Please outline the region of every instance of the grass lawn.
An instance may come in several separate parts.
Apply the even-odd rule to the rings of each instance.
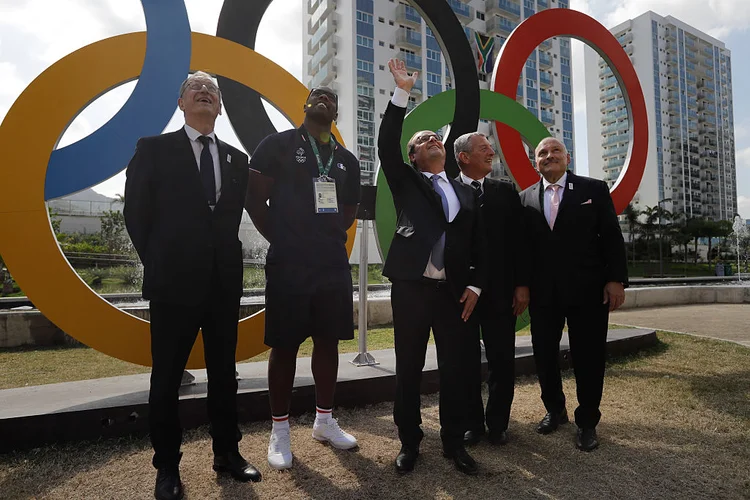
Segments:
[[[269,469],[265,457],[270,425],[267,421],[242,425],[241,453],[264,473],[263,482],[243,485],[211,471],[211,444],[207,426],[185,433],[181,471],[188,498],[259,498],[402,499],[407,498],[612,499],[750,499],[750,349],[731,343],[661,332],[658,345],[635,355],[609,360],[599,429],[600,449],[588,454],[574,448],[575,425],[563,425],[556,433],[543,437],[533,430],[544,412],[535,377],[518,378],[510,426],[511,442],[500,449],[483,442],[470,450],[480,465],[480,475],[473,479],[460,474],[441,456],[437,394],[425,396],[422,401],[425,437],[415,472],[404,476],[397,475],[391,462],[400,448],[389,402],[335,413],[341,425],[359,439],[358,451],[339,451],[310,439],[311,413],[292,419],[293,468],[283,473]],[[151,466],[151,448],[146,437],[58,445],[0,456],[0,490],[3,498],[152,498],[155,472]],[[569,414],[575,408],[575,384],[570,370],[563,376]]]

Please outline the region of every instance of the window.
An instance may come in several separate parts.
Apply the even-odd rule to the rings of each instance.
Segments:
[[[357,45],[369,48],[373,48],[373,39],[371,38],[360,35],[357,35]]]
[[[357,85],[357,95],[371,97],[375,96],[374,95],[373,91],[374,89],[373,88],[366,85]]]
[[[379,93],[382,95],[385,95],[385,89],[379,89]]]
[[[360,21],[369,24],[373,24],[373,17],[372,15],[358,10],[356,13],[356,17],[357,21]]]
[[[563,112],[562,115],[563,120],[572,120],[572,113],[567,112]]]
[[[379,65],[379,69],[380,71],[384,71],[385,70],[385,66],[383,65]]]
[[[374,67],[372,62],[363,61],[361,60],[357,60],[357,69],[360,70],[368,72],[374,72]]]
[[[561,65],[570,66],[570,58],[561,56],[560,59],[560,61]]]
[[[480,20],[485,20],[485,15],[483,12],[477,11],[476,12],[476,18]]]
[[[370,111],[361,110],[357,110],[357,117],[359,120],[374,121],[374,113]]]
[[[441,76],[438,74],[428,72],[427,75],[427,79],[428,83],[441,84]]]
[[[527,99],[526,104],[527,108],[536,109],[537,107],[537,101],[532,99]]]
[[[571,96],[568,94],[562,94],[562,101],[570,103],[571,101]]]
[[[529,59],[526,62],[526,67],[530,69],[536,70],[536,61]]]
[[[385,21],[384,17],[379,17],[378,20],[380,23],[384,23]]]
[[[380,47],[384,47],[385,46],[384,41],[379,41],[379,45]]]
[[[567,139],[572,140],[572,132],[570,131],[563,131],[563,135],[564,139]]]
[[[527,78],[526,81],[526,86],[530,88],[535,89],[537,88],[537,83],[535,80]]]
[[[435,50],[430,49],[426,49],[426,56],[428,60],[431,60],[440,61],[440,52]]]
[[[563,84],[570,84],[570,76],[564,75],[562,75],[561,80]]]

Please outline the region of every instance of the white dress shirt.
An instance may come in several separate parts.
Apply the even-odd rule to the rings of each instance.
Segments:
[[[546,219],[549,224],[550,220],[550,212],[551,202],[553,191],[552,189],[546,189],[553,184],[549,182],[544,178],[542,178],[543,187],[544,191],[544,214]],[[562,202],[563,196],[565,189],[565,184],[567,177],[567,172],[565,172],[561,178],[557,182],[553,183],[562,187],[558,191],[558,195],[560,203]]]
[[[462,172],[461,171],[460,176],[460,177],[463,183],[473,188],[472,183],[472,182],[477,181],[480,185],[483,191],[483,185],[485,178],[483,177],[480,179],[473,179],[467,176]]]
[[[212,156],[216,189],[216,202],[218,203],[221,192],[221,169],[217,141],[215,133],[213,131],[206,136],[211,138],[209,145],[209,150]],[[199,171],[200,171],[200,159],[203,148],[203,144],[198,139],[202,134],[193,128],[186,124],[185,123],[184,129],[190,141]]]

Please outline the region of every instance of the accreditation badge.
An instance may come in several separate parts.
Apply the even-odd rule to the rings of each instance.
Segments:
[[[338,206],[335,180],[327,176],[323,176],[313,179],[314,192],[315,198],[315,212],[319,214],[324,213],[338,213]]]

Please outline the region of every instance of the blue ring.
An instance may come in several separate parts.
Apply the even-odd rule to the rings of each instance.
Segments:
[[[102,127],[82,140],[52,152],[49,163],[45,183],[45,200],[61,197],[100,183],[123,170],[132,156],[136,142],[140,137],[160,134],[169,122],[175,111],[180,85],[189,72],[191,53],[191,31],[184,0],[141,0],[147,24],[147,48],[142,70],[135,89],[123,107]]]

